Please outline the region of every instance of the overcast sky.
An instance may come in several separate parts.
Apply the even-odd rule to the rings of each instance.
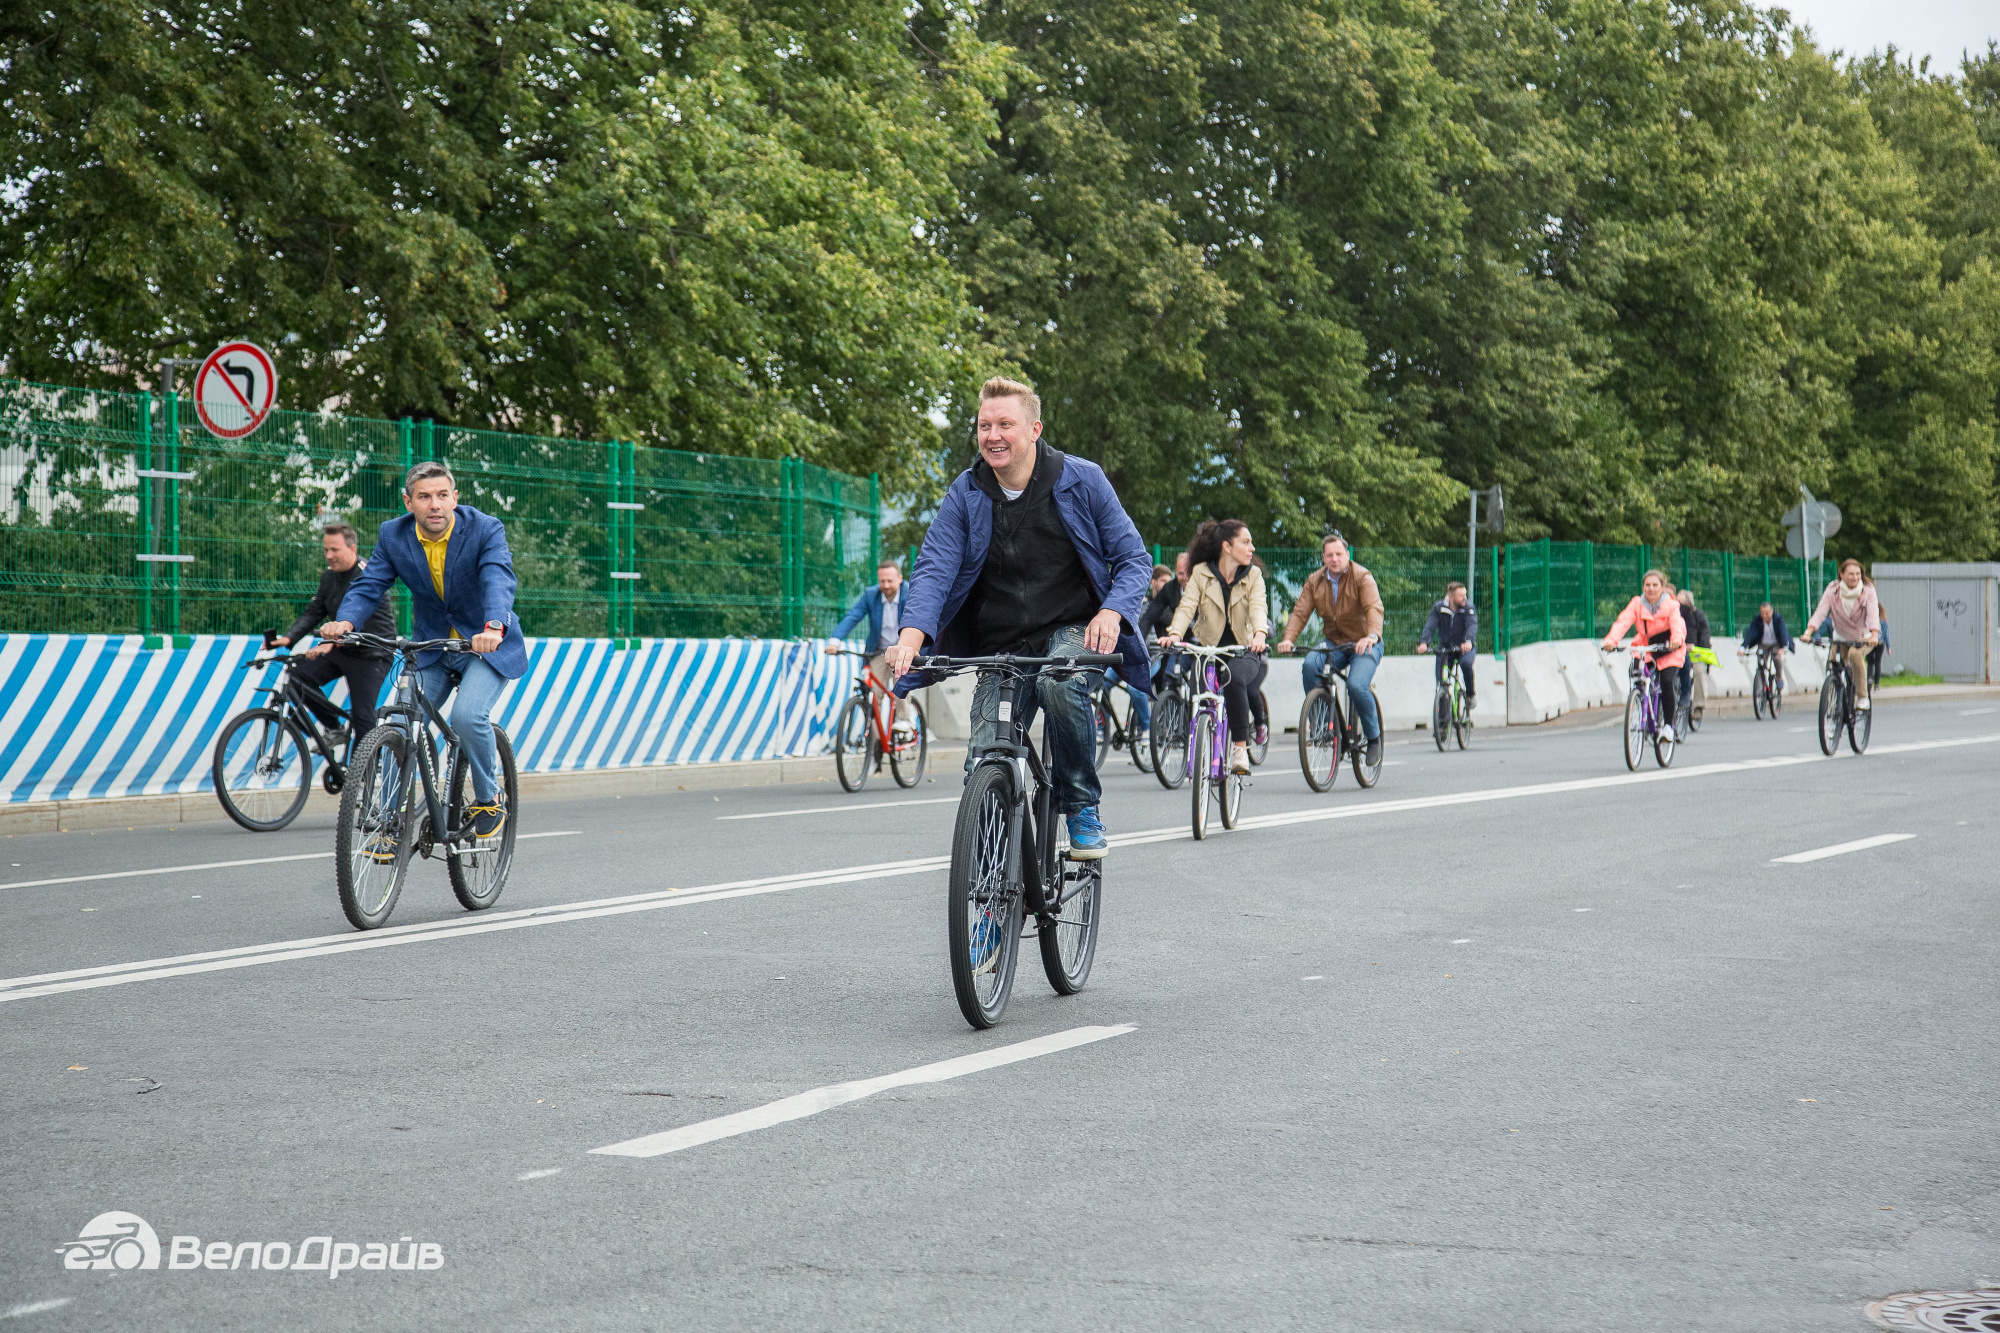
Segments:
[[[1912,56],[1932,55],[1932,72],[1956,71],[1963,51],[1984,53],[1989,40],[2000,40],[2000,0],[1789,0],[1758,0],[1764,8],[1788,8],[1796,22],[1812,27],[1821,50],[1839,49],[1854,57],[1892,45]]]

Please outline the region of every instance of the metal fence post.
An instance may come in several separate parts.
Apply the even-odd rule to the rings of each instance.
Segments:
[[[153,397],[149,392],[141,395],[141,429],[136,444],[139,470],[154,470],[154,446]],[[156,536],[152,519],[151,490],[158,482],[155,478],[139,477],[139,523],[142,549],[146,553],[154,553]],[[150,636],[155,629],[154,596],[157,564],[149,561],[143,563],[143,586],[140,623],[142,636]]]
[[[1542,557],[1542,641],[1547,642],[1553,640],[1552,622],[1552,547],[1550,538],[1546,537],[1541,539]]]
[[[1508,610],[1513,588],[1513,558],[1514,544],[1508,543],[1505,552],[1505,563],[1506,577],[1504,587],[1497,579],[1495,583],[1498,651],[1503,654],[1509,651],[1512,643],[1511,620]]]
[[[1488,633],[1491,636],[1489,642],[1493,651],[1501,651],[1500,620],[1500,592],[1501,588],[1500,573],[1500,552],[1497,546],[1489,546],[1488,553],[1489,572],[1487,583],[1493,599],[1493,613]]]
[[[881,493],[879,473],[871,473],[869,477],[869,519],[870,529],[869,544],[870,578],[883,557],[881,545]]]
[[[1596,638],[1596,596],[1594,572],[1594,542],[1587,540],[1583,543],[1583,589],[1584,623],[1586,637]]]
[[[165,554],[180,555],[179,543],[180,529],[178,499],[179,481],[166,478]],[[172,472],[179,470],[178,392],[167,396],[165,471]],[[167,631],[170,647],[180,632],[180,562],[170,562],[167,573],[168,602]]]
[[[1732,627],[1736,626],[1735,556],[1733,552],[1724,551],[1722,555],[1725,595],[1724,604],[1725,622]]]
[[[398,497],[402,494],[403,480],[415,463],[414,453],[413,422],[408,416],[398,421],[399,469],[395,484]],[[411,613],[408,589],[398,581],[395,591],[396,617],[399,634],[407,636],[411,633]]]
[[[606,633],[616,646],[621,637],[621,620],[619,609],[622,581],[615,576],[621,569],[620,559],[621,545],[619,537],[623,511],[613,506],[622,499],[620,480],[622,453],[619,441],[615,439],[606,442],[607,461],[606,506],[605,510],[606,542],[605,590],[606,596]]]
[[[786,637],[796,637],[802,633],[802,612],[797,591],[802,582],[802,525],[798,520],[794,502],[801,483],[798,474],[800,460],[787,457],[780,460],[781,578],[781,633]]]

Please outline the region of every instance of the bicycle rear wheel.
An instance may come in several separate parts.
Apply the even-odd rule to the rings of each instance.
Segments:
[[[1094,740],[1094,753],[1093,768],[1100,771],[1109,751],[1112,728],[1102,694],[1094,694],[1091,699]]]
[[[1774,668],[1768,680],[1768,714],[1774,720],[1778,718],[1782,710],[1784,691],[1782,668]]]
[[[1386,746],[1382,746],[1383,754],[1372,765],[1367,762],[1368,743],[1360,733],[1359,723],[1356,719],[1354,742],[1350,749],[1350,762],[1357,784],[1364,789],[1373,788],[1379,780],[1383,760],[1386,756]],[[1378,696],[1371,685],[1370,693],[1375,702],[1378,721],[1382,715]]]
[[[369,732],[355,748],[341,802],[336,831],[336,882],[342,909],[352,925],[361,930],[375,929],[386,923],[400,891],[410,859],[410,800],[416,775],[409,761],[408,739],[402,731],[384,724]]]
[[[1247,749],[1252,767],[1261,766],[1268,758],[1270,731],[1270,713],[1268,701],[1261,687],[1257,693],[1257,706],[1253,720],[1253,733]],[[1264,739],[1260,742],[1256,737],[1255,723],[1257,716],[1263,719],[1262,727]]]
[[[1670,767],[1678,740],[1668,739],[1663,732],[1656,732],[1653,737],[1653,748],[1656,765],[1662,769]]]
[[[865,694],[855,693],[842,708],[834,737],[834,751],[837,777],[844,790],[851,793],[860,791],[865,785],[873,766],[876,748],[871,711]]]
[[[240,713],[226,724],[215,742],[211,767],[212,784],[220,804],[233,821],[250,832],[278,831],[289,825],[302,811],[311,789],[312,759],[305,736],[294,722],[272,708],[255,708]]]
[[[1057,994],[1076,995],[1085,985],[1093,963],[1099,925],[1102,860],[1070,861],[1066,822],[1060,815],[1052,815],[1050,835],[1054,838],[1053,868],[1044,885],[1045,902],[1054,908],[1038,922],[1038,943],[1046,976]]]
[[[1850,748],[1854,754],[1859,755],[1866,751],[1872,731],[1872,721],[1873,711],[1872,704],[1868,710],[1856,710],[1850,718],[1847,729]]]
[[[1434,693],[1432,728],[1435,745],[1439,753],[1444,751],[1452,720],[1452,708],[1450,692],[1445,686],[1439,684]]]
[[[1221,781],[1221,806],[1222,824],[1225,829],[1235,829],[1239,822],[1242,799],[1248,781],[1245,775],[1226,771]]]
[[[1154,769],[1153,749],[1149,727],[1146,734],[1127,728],[1127,743],[1135,766],[1142,772],[1151,773]],[[1134,713],[1128,710],[1127,723],[1133,722]]]
[[[1844,694],[1839,677],[1833,673],[1842,670],[1837,661],[1830,658],[1830,668],[1821,690],[1818,719],[1818,730],[1820,747],[1825,755],[1832,757],[1838,750],[1844,725],[1843,710]]]
[[[448,876],[455,896],[466,910],[482,910],[498,900],[511,868],[518,814],[518,775],[510,738],[501,726],[493,726],[505,820],[496,835],[476,842],[464,841],[446,850]],[[466,809],[475,797],[469,761],[461,749],[454,763],[447,816],[448,827],[463,829],[471,822]]]
[[[1189,721],[1186,697],[1177,690],[1170,690],[1157,702],[1147,743],[1151,751],[1154,774],[1164,788],[1171,790],[1179,788],[1188,778],[1187,747],[1189,732]]]
[[[1300,761],[1305,780],[1314,792],[1326,792],[1332,786],[1339,759],[1339,735],[1331,692],[1323,686],[1308,692],[1302,706],[1298,730]]]
[[[1636,771],[1645,751],[1649,739],[1645,727],[1645,708],[1641,684],[1635,682],[1629,689],[1625,712],[1624,741],[1624,757],[1629,771]]]
[[[1197,840],[1206,839],[1211,802],[1211,783],[1216,743],[1214,714],[1212,709],[1203,707],[1195,714],[1189,746],[1192,836]]]
[[[915,787],[922,779],[927,763],[928,732],[927,721],[920,701],[912,697],[907,699],[909,740],[902,739],[892,725],[892,748],[889,756],[892,775],[897,785],[905,789]]]
[[[948,884],[948,937],[953,988],[963,1016],[975,1028],[984,1030],[998,1021],[1008,1003],[1018,957],[1023,900],[1013,884],[1016,849],[1008,830],[1013,781],[1004,766],[989,763],[976,766],[958,806]]]

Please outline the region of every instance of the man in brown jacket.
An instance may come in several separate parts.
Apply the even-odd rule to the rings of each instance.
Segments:
[[[1309,576],[1289,616],[1278,652],[1289,653],[1312,614],[1318,613],[1326,642],[1308,652],[1302,669],[1305,690],[1317,688],[1322,667],[1346,668],[1349,696],[1367,742],[1366,763],[1373,765],[1381,760],[1381,723],[1370,685],[1382,657],[1383,604],[1373,574],[1351,560],[1348,543],[1336,533],[1322,540],[1322,568]]]

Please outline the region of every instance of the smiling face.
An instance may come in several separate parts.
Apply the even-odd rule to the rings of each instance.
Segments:
[[[1656,574],[1648,574],[1644,579],[1642,587],[1645,600],[1649,602],[1659,602],[1664,592],[1664,581]]]
[[[1349,548],[1344,540],[1336,538],[1328,541],[1323,546],[1323,566],[1330,575],[1337,576],[1345,573],[1350,561]]]
[[[878,587],[883,597],[892,600],[896,599],[902,580],[902,576],[899,566],[885,565],[878,569]]]
[[[1850,590],[1858,588],[1862,582],[1862,572],[1858,564],[1850,564],[1843,567],[1840,573],[1841,582]]]
[[[1011,478],[1031,476],[1036,444],[1042,429],[1041,422],[1028,420],[1023,399],[1015,396],[989,398],[982,402],[978,415],[977,434],[980,455],[996,473],[1008,480],[1009,489],[1020,488]]]

